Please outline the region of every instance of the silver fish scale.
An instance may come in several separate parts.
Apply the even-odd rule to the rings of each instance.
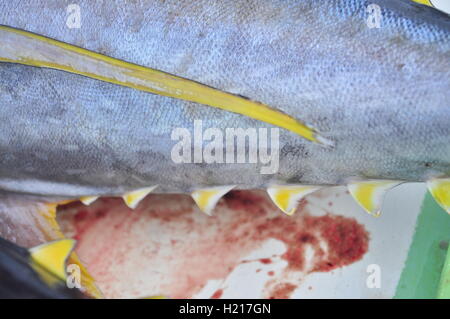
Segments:
[[[185,192],[201,186],[238,184],[242,188],[261,188],[272,182],[288,182],[338,185],[353,177],[381,178],[420,182],[433,175],[447,175],[450,170],[450,24],[448,17],[434,10],[404,1],[376,1],[382,8],[381,29],[371,29],[366,25],[368,1],[243,1],[77,1],[81,9],[82,29],[66,28],[66,4],[58,1],[0,1],[0,23],[34,32],[118,58],[185,77],[265,103],[316,127],[325,136],[335,141],[336,148],[329,150],[306,141],[287,131],[281,131],[279,173],[271,175],[260,175],[260,164],[175,164],[169,154],[175,142],[170,139],[172,129],[179,127],[192,128],[194,119],[203,120],[203,128],[257,128],[270,126],[242,116],[192,103],[154,95],[60,71],[5,64],[0,65],[0,188],[28,193],[72,196],[113,193],[158,184],[160,192]]]

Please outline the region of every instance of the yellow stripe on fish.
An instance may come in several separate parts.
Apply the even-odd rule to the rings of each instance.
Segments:
[[[291,131],[308,140],[327,146],[333,146],[332,142],[319,135],[315,130],[284,113],[261,103],[236,95],[219,90],[197,82],[157,70],[126,62],[36,34],[6,26],[0,26],[0,61],[61,70],[120,85],[156,94],[194,102],[247,116]]]

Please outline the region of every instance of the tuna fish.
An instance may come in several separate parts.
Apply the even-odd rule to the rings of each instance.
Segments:
[[[161,1],[79,1],[74,5],[61,1],[19,1],[13,5],[9,1],[0,0],[0,84],[0,188],[3,192],[0,232],[4,237],[14,237],[13,227],[39,222],[50,236],[35,230],[20,240],[28,245],[37,239],[54,238],[60,235],[52,218],[55,208],[46,203],[79,198],[87,204],[104,195],[122,196],[131,208],[151,191],[167,193],[190,193],[203,211],[210,214],[219,198],[232,188],[246,189],[265,188],[281,210],[290,215],[300,198],[319,188],[336,185],[348,185],[350,192],[369,213],[379,215],[383,193],[402,182],[427,182],[431,192],[445,209],[450,210],[450,19],[445,13],[405,0],[344,0],[322,1],[305,0]],[[244,133],[244,149],[249,159],[233,159],[240,140],[226,138],[230,128]],[[262,154],[277,163],[268,172]],[[257,140],[256,157],[249,153]],[[210,149],[214,161],[204,160]],[[227,161],[231,149],[233,160]]]

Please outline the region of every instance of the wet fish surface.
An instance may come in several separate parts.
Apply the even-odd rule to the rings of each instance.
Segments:
[[[240,188],[263,188],[272,183],[341,184],[352,178],[371,178],[407,181],[423,181],[435,176],[448,176],[450,167],[450,19],[445,13],[407,1],[365,1],[359,0],[311,1],[244,0],[230,1],[78,1],[81,11],[81,29],[71,29],[66,26],[68,2],[63,1],[1,1],[0,6],[0,24],[29,31],[123,60],[174,74],[266,104],[311,125],[336,144],[332,149],[309,142],[288,131],[280,130],[280,169],[274,174],[260,174],[261,164],[196,163],[179,165],[171,159],[171,150],[176,142],[170,138],[173,130],[181,127],[193,131],[194,120],[202,120],[203,128],[258,128],[271,126],[252,119],[195,103],[152,94],[61,71],[0,62],[0,188],[9,191],[41,195],[76,196],[111,194],[158,184],[158,192],[188,192],[203,186],[236,185]],[[380,28],[369,28],[367,8],[370,3],[377,3],[382,9]]]

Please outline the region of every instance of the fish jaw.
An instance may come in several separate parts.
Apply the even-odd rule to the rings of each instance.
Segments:
[[[190,41],[193,46],[175,47],[165,40],[158,44],[156,53],[139,46],[151,39],[161,40],[156,23],[156,37],[143,37],[141,33],[130,42],[141,55],[130,54],[120,42],[119,34],[131,35],[130,29],[111,32],[119,41],[113,41],[100,30],[91,29],[77,40],[61,26],[50,32],[48,26],[33,25],[36,20],[19,14],[22,23],[7,23],[13,26],[34,31],[144,65],[151,65],[252,99],[261,100],[294,117],[307,120],[337,143],[334,150],[323,149],[300,140],[288,132],[281,132],[280,171],[270,175],[260,174],[260,166],[234,163],[213,164],[195,163],[180,166],[170,158],[173,142],[170,136],[174,129],[181,127],[192,131],[195,120],[202,119],[206,128],[265,128],[258,122],[232,114],[224,114],[200,105],[146,94],[53,70],[39,70],[31,67],[0,65],[1,100],[5,129],[9,134],[0,141],[1,150],[8,155],[2,158],[0,186],[4,190],[52,197],[58,195],[67,198],[110,194],[117,195],[158,184],[158,192],[190,192],[200,187],[234,185],[238,188],[261,188],[274,183],[299,183],[319,185],[345,184],[353,177],[423,181],[432,176],[449,175],[449,114],[448,23],[429,24],[432,37],[420,32],[418,38],[413,37],[414,30],[402,29],[397,25],[388,25],[377,32],[365,30],[363,1],[347,2],[356,6],[358,14],[350,20],[348,14],[338,15],[334,24],[317,26],[321,33],[310,35],[316,24],[330,19],[327,10],[339,8],[339,1],[314,7],[312,1],[305,1],[297,7],[280,10],[282,17],[292,18],[286,11],[308,13],[294,21],[300,38],[285,42],[276,34],[251,38],[247,36],[257,24],[244,20],[249,29],[231,24],[233,30],[206,32],[204,46],[221,45],[220,35],[236,44],[222,56],[192,50],[198,42]],[[11,225],[19,225],[25,233],[32,223],[42,225],[27,236],[13,239],[28,243],[57,238],[61,235],[54,223],[34,207],[44,205],[38,201],[24,205],[33,208],[15,216],[2,212],[8,219],[1,232],[11,237]],[[178,33],[183,21],[176,21],[169,32]],[[94,34],[102,34],[99,44],[86,40]],[[88,10],[87,19],[96,8],[83,2]],[[43,214],[54,218],[54,205]],[[190,39],[193,34],[180,32],[178,37]],[[24,207],[21,198],[10,207]],[[327,44],[316,46],[316,39],[325,39]],[[7,14],[8,2],[2,2],[3,14]],[[251,39],[254,51],[244,49]],[[218,70],[214,77],[204,68]],[[269,51],[267,43],[280,45]],[[344,38],[343,42],[336,41],[337,35]],[[215,61],[207,66],[201,61]],[[278,3],[268,1],[269,7]],[[8,19],[0,15],[2,23]],[[30,110],[30,104],[39,106]],[[297,45],[287,48],[286,43]]]
[[[51,202],[49,198],[38,198],[34,196],[27,196],[2,192],[0,195],[0,236],[5,239],[25,248],[30,248],[56,240],[62,240],[66,238],[62,232],[56,218],[56,212],[57,206],[71,202],[71,200],[65,200],[52,198]],[[78,266],[81,273],[80,277],[81,290],[90,297],[101,298],[102,294],[95,284],[94,280],[80,260],[75,252],[71,252],[67,257],[67,265],[73,264]],[[47,267],[48,265],[43,264],[38,267]]]

